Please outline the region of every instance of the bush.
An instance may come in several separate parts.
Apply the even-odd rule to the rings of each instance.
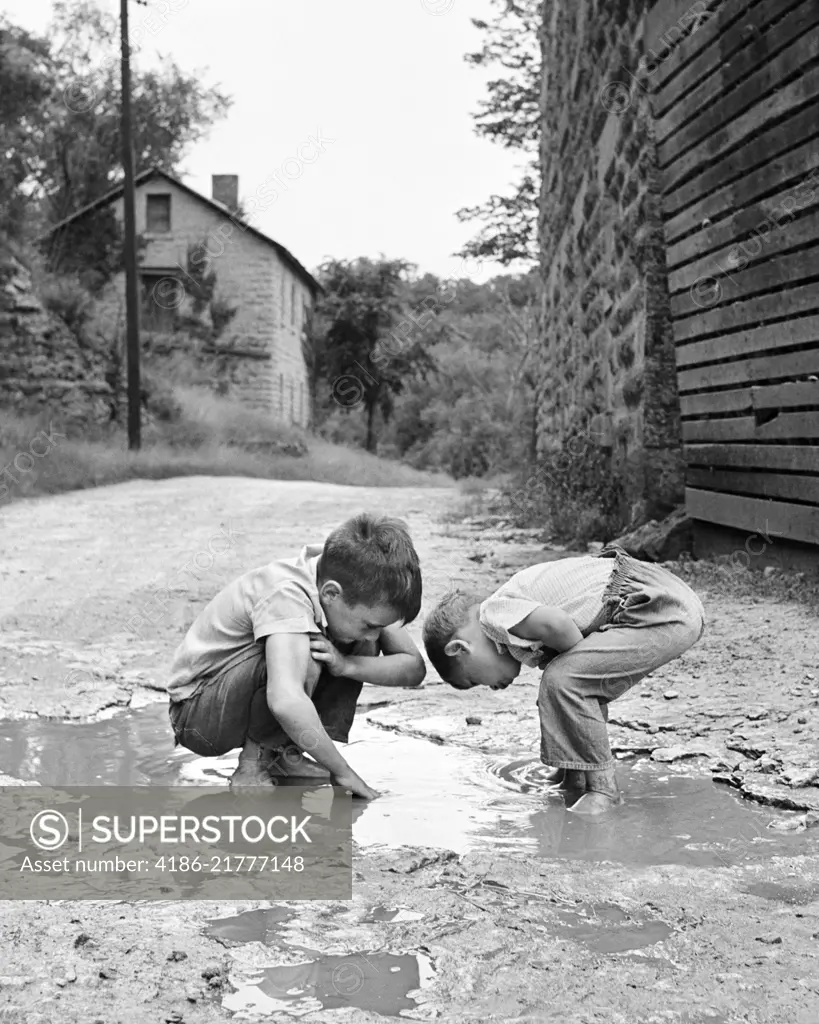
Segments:
[[[60,318],[77,337],[81,337],[83,329],[93,314],[94,302],[92,295],[76,276],[58,276],[49,274],[41,277],[37,284],[37,291],[45,308]]]
[[[630,518],[627,499],[629,473],[639,470],[637,466],[614,458],[609,450],[591,442],[587,431],[575,428],[566,436],[563,446],[543,454],[532,471],[525,476],[519,475],[503,490],[503,504],[509,515],[521,526],[542,526],[557,540],[583,545],[592,540],[606,541],[618,535],[628,524]]]

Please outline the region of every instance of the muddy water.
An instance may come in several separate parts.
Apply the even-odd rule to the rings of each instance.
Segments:
[[[568,814],[563,798],[546,787],[541,764],[531,759],[491,761],[472,751],[395,734],[358,721],[345,752],[349,762],[382,796],[370,804],[356,804],[354,834],[359,845],[424,846],[462,851],[484,848],[571,860],[607,860],[637,864],[682,863],[696,865],[730,864],[813,851],[814,833],[781,833],[767,828],[769,821],[790,816],[746,801],[704,777],[686,775],[645,760],[619,766],[619,775],[626,801],[621,810],[597,820]],[[0,723],[0,772],[45,784],[182,785],[211,784],[228,779],[236,764],[235,754],[205,760],[173,745],[164,702],[100,722],[81,724],[44,720]]]

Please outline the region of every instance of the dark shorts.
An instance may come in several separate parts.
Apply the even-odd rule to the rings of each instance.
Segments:
[[[202,756],[218,756],[243,745],[249,739],[271,748],[283,748],[293,742],[269,709],[266,696],[267,670],[262,647],[260,655],[252,657],[204,683],[191,697],[170,704],[169,715],[176,743]],[[323,669],[311,698],[324,728],[332,740],[346,743],[353,723],[358,698],[363,684],[359,681],[336,678]]]

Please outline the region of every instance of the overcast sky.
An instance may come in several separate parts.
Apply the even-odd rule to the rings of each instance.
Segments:
[[[474,226],[457,224],[454,213],[460,206],[478,204],[513,181],[520,158],[474,135],[471,116],[484,92],[485,74],[464,63],[463,54],[478,48],[481,36],[469,19],[490,14],[489,0],[165,0],[150,0],[148,8],[131,2],[132,35],[139,34],[145,48],[144,65],[158,53],[170,55],[186,69],[206,69],[204,81],[219,84],[235,101],[227,118],[186,158],[183,177],[189,185],[209,195],[211,173],[234,173],[240,176],[240,195],[248,201],[267,180],[267,198],[258,197],[253,223],[288,248],[311,270],[326,257],[353,258],[359,255],[401,257],[441,276],[464,272],[459,260],[451,256],[475,231]],[[51,17],[52,0],[0,0],[0,9],[24,27],[42,31]],[[482,280],[501,269],[491,265],[463,274]],[[320,134],[324,152],[301,146]],[[300,152],[313,162],[300,166],[294,161],[282,166]],[[118,0],[103,0],[104,6],[118,11]],[[284,190],[270,177],[278,172]]]

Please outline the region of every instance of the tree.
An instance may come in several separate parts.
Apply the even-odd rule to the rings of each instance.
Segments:
[[[373,260],[361,258],[353,261],[330,260],[320,268],[319,279],[325,290],[317,311],[313,327],[314,362],[316,375],[327,382],[332,401],[342,408],[350,409],[362,404],[366,420],[366,449],[376,451],[375,418],[378,411],[386,422],[392,413],[395,397],[402,392],[410,378],[429,372],[433,365],[426,351],[418,318],[407,317],[407,275],[413,267],[403,260]]]
[[[46,41],[10,24],[4,16],[0,16],[0,152],[3,158],[0,162],[0,231],[14,238],[20,237],[24,229],[29,198],[26,194],[26,184],[31,182],[34,169],[38,162],[37,137],[43,135],[47,121],[47,107],[52,88],[49,72],[49,49]]]
[[[105,194],[121,181],[119,24],[117,18],[100,7],[96,0],[57,0],[52,23],[45,38],[37,38],[10,24],[7,19],[0,20],[0,140],[4,166],[0,170],[0,223],[31,238]],[[133,138],[137,171],[155,165],[173,172],[191,145],[203,137],[228,108],[230,100],[218,89],[204,85],[202,71],[187,72],[165,57],[159,69],[139,69],[137,53],[132,74]],[[94,253],[94,263],[105,264],[105,253]],[[110,225],[101,224],[104,234]]]
[[[540,100],[542,61],[540,46],[543,0],[490,0],[497,12],[491,21],[472,19],[474,26],[485,34],[481,50],[466,55],[466,62],[481,68],[499,67],[503,74],[487,83],[488,98],[480,102],[479,109],[474,115],[476,133],[492,140],[506,148],[520,151],[526,157],[520,178],[509,195],[494,194],[483,204],[457,211],[458,220],[484,222],[479,234],[462,249],[460,255],[471,258],[491,258],[506,266],[516,261],[533,262],[537,257],[537,213],[540,183],[538,151],[540,135]]]

